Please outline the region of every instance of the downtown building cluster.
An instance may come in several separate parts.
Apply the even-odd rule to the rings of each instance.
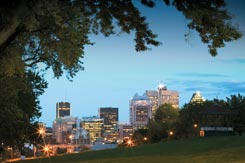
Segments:
[[[119,136],[118,133],[118,108],[108,107],[103,107],[98,109],[98,116],[93,116],[80,118],[71,116],[71,110],[70,103],[66,102],[60,102],[56,104],[56,118],[53,123],[52,132],[52,137],[50,141],[54,144],[76,144],[80,145],[97,143],[105,141],[109,143],[115,142]]]
[[[130,124],[119,124],[119,109],[116,107],[102,107],[98,109],[98,115],[95,116],[79,118],[71,116],[71,106],[69,102],[58,102],[56,105],[56,118],[53,122],[53,126],[51,131],[51,128],[47,128],[48,133],[46,134],[46,138],[49,143],[56,144],[71,144],[80,145],[102,143],[117,143],[126,139],[130,139],[132,137],[134,130],[141,128],[145,128],[149,120],[149,119],[153,118],[155,112],[158,107],[163,104],[169,104],[178,110],[179,106],[179,93],[175,91],[168,90],[166,86],[161,83],[156,90],[146,90],[144,94],[142,95],[135,94],[132,99],[129,100],[129,116]]]
[[[149,120],[150,119],[154,116],[156,109],[161,105],[165,104],[169,104],[173,106],[174,108],[178,109],[179,107],[179,92],[175,91],[168,90],[166,86],[162,84],[160,84],[157,89],[158,90],[148,90],[141,96],[136,93],[130,101],[130,123],[132,126],[134,130],[145,127]]]

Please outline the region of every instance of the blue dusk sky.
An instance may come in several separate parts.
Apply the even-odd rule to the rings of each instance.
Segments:
[[[142,95],[147,90],[156,90],[159,83],[161,82],[165,84],[169,90],[174,90],[179,92],[179,99],[180,107],[189,102],[192,95],[195,91],[200,91],[204,98],[210,100],[215,98],[224,99],[233,94],[240,94],[245,96],[245,38],[232,42],[228,43],[225,47],[218,50],[218,56],[213,57],[209,54],[207,46],[202,43],[196,32],[190,31],[186,26],[188,21],[184,17],[184,16],[173,7],[167,7],[162,3],[158,3],[155,9],[147,8],[139,4],[142,15],[145,15],[150,27],[158,36],[158,40],[162,42],[162,45],[158,47],[151,47],[151,50],[144,52],[136,52],[134,46],[134,32],[130,35],[125,34],[115,35],[108,37],[101,35],[91,35],[90,40],[96,43],[92,46],[86,46],[85,51],[85,55],[83,59],[85,70],[77,73],[72,83],[64,76],[59,79],[53,78],[53,73],[48,71],[45,77],[49,84],[48,88],[40,98],[42,109],[42,115],[39,120],[51,126],[56,116],[56,103],[62,101],[66,101],[71,103],[71,115],[80,118],[86,116],[98,115],[98,108],[103,107],[119,107],[119,122],[129,122],[129,101],[135,93]],[[234,16],[233,23],[239,24],[239,28],[245,36],[245,1],[241,0],[227,1],[230,13]],[[184,34],[190,32],[189,39],[185,40]]]

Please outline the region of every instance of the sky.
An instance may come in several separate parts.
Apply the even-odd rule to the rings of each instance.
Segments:
[[[213,57],[209,54],[207,46],[200,42],[200,39],[194,31],[191,32],[188,40],[186,41],[184,35],[190,31],[186,26],[187,21],[182,14],[173,7],[167,7],[162,3],[158,3],[155,9],[150,9],[141,5],[140,8],[142,15],[146,16],[147,20],[152,31],[158,35],[158,40],[162,42],[162,45],[158,47],[151,47],[151,50],[144,52],[136,52],[134,46],[134,34],[123,34],[106,37],[102,35],[91,35],[90,40],[96,43],[92,46],[86,46],[84,59],[83,59],[85,70],[78,72],[71,83],[65,76],[58,79],[54,78],[52,71],[48,71],[45,77],[49,84],[45,92],[40,98],[40,104],[42,108],[42,117],[38,120],[52,127],[52,123],[56,116],[56,102],[71,102],[71,115],[80,118],[87,116],[98,115],[98,108],[103,107],[119,107],[119,122],[124,123],[129,123],[129,100],[137,93],[141,95],[147,90],[156,90],[159,83],[165,84],[169,90],[178,91],[180,107],[189,102],[193,92],[200,91],[204,99],[211,100],[215,98],[223,99],[239,93],[245,97],[245,38],[233,42],[227,43],[225,47],[218,50],[218,56]],[[239,24],[239,29],[245,36],[245,1],[241,0],[228,0],[228,7],[233,16],[233,24]]]

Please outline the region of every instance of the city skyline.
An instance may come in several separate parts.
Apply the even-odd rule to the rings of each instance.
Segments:
[[[158,40],[162,42],[162,46],[151,48],[153,49],[146,52],[135,52],[134,47],[133,34],[129,35],[124,34],[107,37],[101,36],[91,36],[91,40],[95,42],[95,45],[86,47],[84,59],[83,59],[85,70],[77,73],[71,83],[65,76],[58,79],[53,79],[53,74],[49,70],[45,76],[50,86],[40,98],[40,103],[42,107],[42,116],[39,120],[50,126],[55,118],[55,104],[63,100],[71,103],[71,115],[79,117],[97,115],[99,107],[115,107],[119,108],[119,122],[129,122],[129,101],[135,93],[142,94],[147,90],[156,90],[159,83],[162,82],[171,90],[179,92],[180,107],[189,102],[194,92],[200,91],[205,99],[210,100],[217,97],[223,99],[233,94],[240,94],[245,95],[245,78],[241,71],[245,68],[245,49],[244,45],[245,41],[244,37],[240,40],[229,43],[223,48],[219,49],[217,57],[211,57],[206,46],[200,40],[195,32],[190,33],[188,41],[185,41],[184,34],[189,32],[186,26],[187,22],[182,15],[172,7],[166,7],[162,4],[157,4],[157,9],[150,9],[142,6],[141,11],[146,17],[150,27],[158,36]],[[232,2],[228,0],[228,7],[230,12],[235,16],[232,22],[240,24],[239,30],[244,34],[245,26],[244,18],[245,14],[244,8],[245,2],[241,1]]]

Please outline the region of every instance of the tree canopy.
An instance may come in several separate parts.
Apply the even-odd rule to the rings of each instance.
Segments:
[[[0,81],[0,91],[1,89],[0,98],[0,125],[1,123],[0,130],[0,138],[2,142],[6,146],[19,146],[23,145],[23,142],[27,142],[32,139],[35,139],[34,135],[37,129],[37,125],[36,121],[41,115],[41,108],[39,105],[39,101],[38,97],[43,93],[45,88],[47,88],[47,82],[36,73],[33,73],[29,70],[24,77],[17,76],[5,77],[1,76]]]
[[[225,100],[215,99],[201,103],[193,103],[185,104],[181,110],[180,109],[178,120],[175,126],[176,137],[190,137],[194,136],[199,135],[198,131],[200,130],[200,127],[232,127],[234,130],[234,132],[240,135],[245,132],[245,117],[244,119],[245,113],[245,99],[242,95],[238,94],[239,95],[232,95]],[[196,124],[198,126],[193,126]]]
[[[164,104],[158,107],[154,115],[154,118],[149,121],[148,126],[148,137],[150,142],[157,142],[163,139],[165,139],[169,137],[169,132],[174,130],[174,125],[176,122],[178,118],[178,115],[179,109],[174,108],[172,105],[168,104]]]
[[[83,68],[81,59],[84,57],[84,46],[92,44],[89,38],[89,34],[96,34],[101,33],[107,36],[122,32],[129,33],[133,32],[135,35],[135,51],[143,51],[148,49],[149,45],[158,46],[160,43],[157,37],[149,27],[145,17],[141,15],[139,8],[130,0],[111,0],[103,1],[97,0],[93,1],[87,0],[69,0],[65,1],[55,0],[47,0],[43,1],[39,0],[34,1],[30,0],[5,0],[1,1],[0,14],[0,68],[5,70],[5,74],[23,73],[23,69],[28,68],[35,69],[39,67],[41,62],[44,69],[52,68],[55,77],[59,77],[65,72],[67,76],[72,78],[76,73]],[[242,35],[234,25],[230,21],[232,18],[226,9],[226,4],[224,0],[172,0],[163,0],[164,4],[173,6],[187,18],[188,22],[188,28],[198,32],[202,42],[208,45],[209,51],[214,57],[217,53],[217,48],[224,47],[226,42],[228,42],[239,39]],[[141,0],[142,4],[152,8],[156,5],[154,0]]]

